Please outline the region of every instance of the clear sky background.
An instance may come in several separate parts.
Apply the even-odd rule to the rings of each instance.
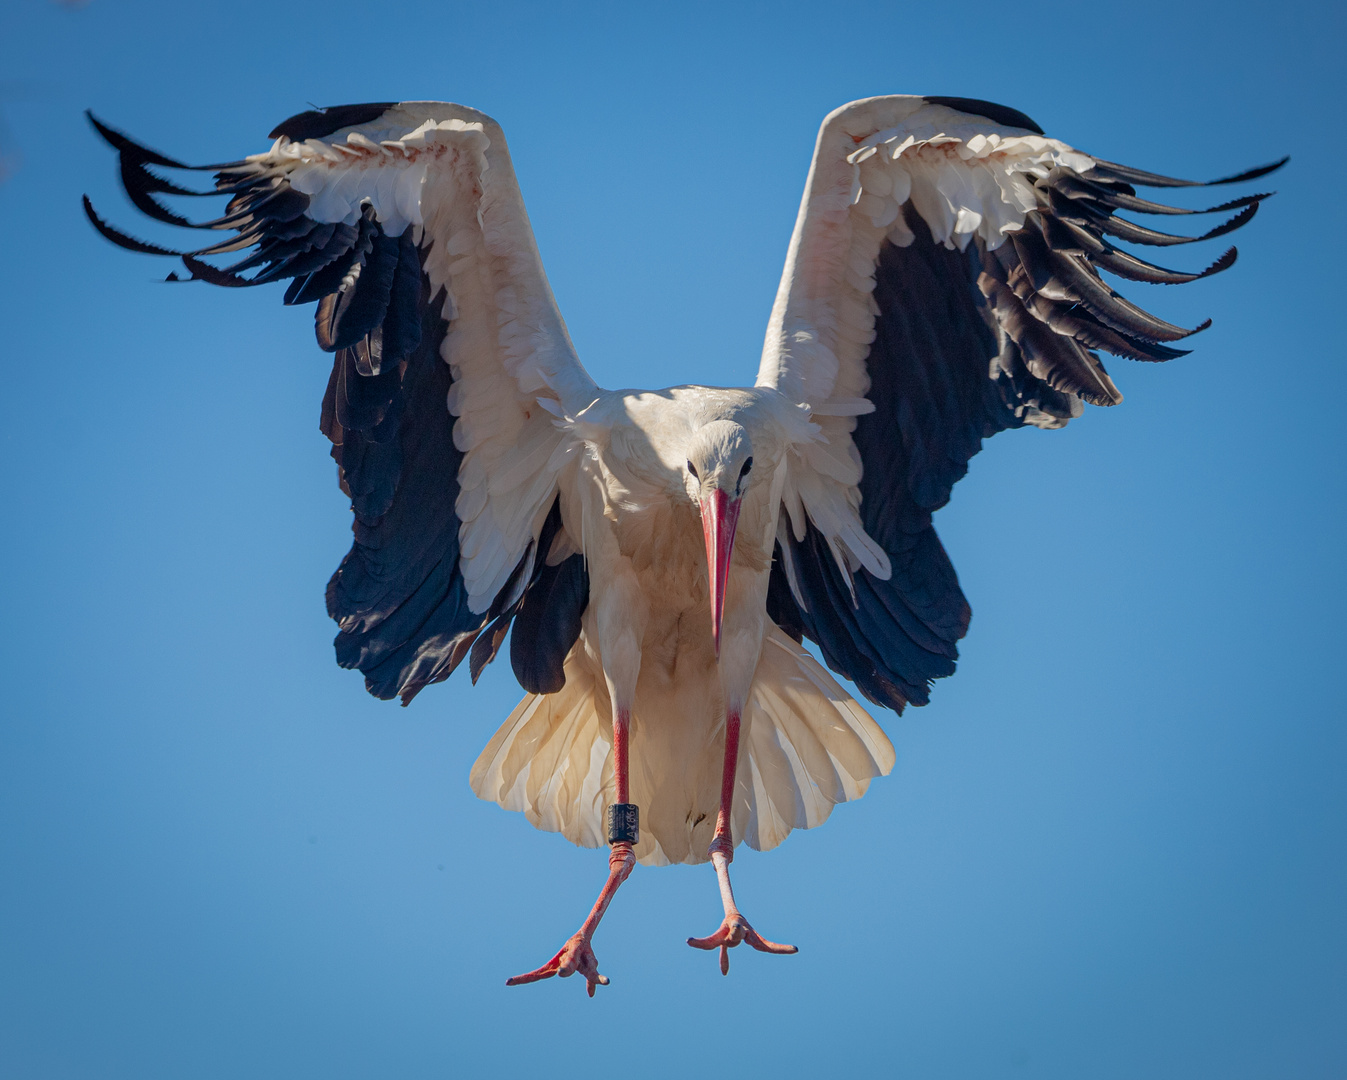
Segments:
[[[1330,1078],[1347,1074],[1347,868],[1343,670],[1343,466],[1344,22],[1338,3],[925,3],[666,5],[245,0],[229,3],[7,0],[0,8],[4,240],[0,269],[3,483],[0,751],[0,1076],[1,1080],[323,1079],[485,1076],[1056,1078]],[[742,907],[764,934],[802,947],[784,960],[736,950],[729,979],[683,939],[713,930],[721,913],[710,868],[638,869],[603,924],[595,948],[612,985],[591,1002],[578,979],[507,990],[504,978],[545,961],[578,925],[602,879],[606,861],[471,795],[468,766],[521,694],[503,662],[472,688],[464,671],[404,709],[374,700],[333,662],[322,588],[349,543],[349,514],[316,422],[328,368],[305,311],[282,308],[279,287],[243,292],[156,284],[172,265],[105,245],[79,214],[84,190],[114,221],[155,238],[116,190],[112,156],[81,119],[86,106],[175,157],[216,162],[266,148],[271,125],[312,103],[441,98],[481,107],[504,124],[552,284],[585,364],[603,386],[751,381],[819,120],[843,101],[893,91],[975,96],[1011,104],[1080,149],[1144,168],[1203,179],[1292,154],[1228,274],[1186,287],[1129,291],[1168,319],[1216,321],[1190,357],[1164,365],[1109,363],[1128,401],[1053,433],[1019,431],[994,438],[936,521],[976,613],[957,676],[938,684],[930,707],[882,717],[900,752],[894,773],[819,829],[735,862]],[[1220,242],[1161,260],[1205,266]]]

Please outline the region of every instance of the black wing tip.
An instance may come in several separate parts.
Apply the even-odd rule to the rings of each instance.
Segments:
[[[1282,168],[1292,159],[1289,154],[1274,162],[1264,165],[1230,176],[1208,181],[1206,186],[1211,186],[1236,183],[1257,179],[1263,176],[1268,175]]]
[[[230,272],[217,268],[196,258],[190,253],[182,253],[180,257],[191,274],[191,280],[201,280],[213,285],[225,287],[248,287],[257,283]]]
[[[310,138],[323,138],[342,128],[361,125],[376,119],[389,109],[396,106],[399,102],[376,102],[333,106],[298,113],[281,122],[267,136],[274,139],[284,136],[294,141],[303,141]]]
[[[1195,280],[1205,278],[1227,270],[1235,264],[1238,258],[1238,248],[1232,245],[1210,265],[1198,274]]]
[[[163,256],[178,257],[183,253],[140,240],[113,227],[104,221],[96,212],[88,195],[84,194],[81,200],[86,217],[99,234],[118,247],[135,252]]]
[[[1276,191],[1268,191],[1228,201],[1219,205],[1194,212],[1203,213],[1224,212],[1242,209],[1252,205],[1256,205],[1277,195]]]
[[[1040,135],[1046,135],[1044,131],[1037,123],[1024,113],[1013,108],[984,100],[957,96],[937,96],[923,95],[923,99],[929,103],[943,106],[985,118],[1002,125],[1024,129]]]
[[[91,108],[85,108],[84,113],[85,117],[98,134],[107,142],[114,147],[118,146],[117,137],[120,135],[104,123],[95,115]]]
[[[1290,154],[1275,162],[1245,170],[1233,175],[1207,181],[1196,181],[1172,177],[1150,172],[1096,157],[1094,167],[1089,172],[1110,180],[1145,187],[1173,188],[1178,187],[1210,187],[1245,182],[1260,178],[1278,170],[1290,161]]]
[[[141,163],[158,165],[169,168],[188,169],[192,167],[149,148],[137,142],[125,134],[101,121],[90,109],[85,109],[85,115],[100,137],[120,154],[127,155]]]
[[[1254,218],[1261,204],[1257,202],[1253,202],[1242,209],[1231,218],[1210,230],[1205,234],[1194,239],[1198,241],[1215,238],[1241,228]]]
[[[132,140],[123,133],[111,127],[98,118],[91,109],[85,109],[84,115],[99,136],[109,145],[119,151],[133,144]]]

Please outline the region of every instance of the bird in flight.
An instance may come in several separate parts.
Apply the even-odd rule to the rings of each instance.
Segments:
[[[219,242],[183,253],[133,238],[83,206],[96,230],[123,249],[180,258],[190,279],[233,288],[287,280],[286,305],[316,304],[316,340],[334,358],[320,417],[353,512],[354,543],[326,588],[339,665],[360,670],[372,695],[405,703],[467,661],[474,681],[505,644],[525,695],[471,768],[473,791],[584,847],[610,846],[608,877],[587,919],[550,961],[510,985],[581,973],[590,996],[604,983],[592,946],[597,925],[636,863],[712,862],[725,912],[718,930],[687,944],[718,952],[722,973],[734,945],[780,955],[797,949],[763,938],[737,908],[729,872],[737,843],[770,850],[794,828],[811,828],[893,766],[894,749],[872,717],[803,646],[804,638],[872,704],[896,710],[927,703],[932,680],[952,674],[971,611],[931,521],[987,437],[1012,427],[1062,428],[1084,408],[1123,400],[1098,352],[1144,361],[1172,360],[1192,330],[1163,321],[1120,296],[1099,272],[1146,283],[1186,283],[1231,267],[1235,248],[1196,273],[1163,268],[1117,245],[1173,246],[1218,237],[1247,224],[1267,194],[1252,194],[1196,211],[1139,198],[1135,189],[1209,186],[1117,165],[1050,138],[1020,111],[974,99],[899,95],[853,101],[827,116],[820,131],[754,385],[605,391],[582,367],[546,279],[500,125],[472,108],[439,102],[369,103],[302,112],[277,126],[270,149],[224,164],[188,167],[90,118],[118,154],[122,184],[136,208],[163,223],[225,233]],[[1230,215],[1198,237],[1161,232],[1115,213]],[[222,217],[189,222],[160,197],[228,196]],[[211,171],[213,190],[183,188],[166,171]],[[1254,181],[1286,160],[1208,183]],[[206,259],[244,251],[224,268]]]

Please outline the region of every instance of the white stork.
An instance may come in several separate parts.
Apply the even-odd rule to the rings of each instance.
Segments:
[[[477,110],[440,102],[372,103],[301,113],[275,128],[270,149],[227,164],[189,168],[93,121],[120,156],[121,177],[133,204],[156,220],[231,234],[186,254],[136,240],[85,211],[104,237],[134,251],[180,256],[193,279],[237,287],[289,279],[285,304],[315,303],[318,345],[335,355],[321,415],[354,516],[354,543],[326,590],[340,665],[362,670],[370,693],[407,702],[468,659],[474,681],[511,630],[510,662],[527,695],[492,738],[470,772],[473,791],[582,846],[610,845],[609,876],[587,920],[548,963],[509,984],[582,973],[590,995],[602,984],[591,942],[605,909],[636,863],[713,862],[725,911],[718,931],[688,944],[721,953],[743,942],[770,954],[796,951],[760,937],[736,907],[728,870],[737,842],[768,850],[795,828],[811,828],[893,766],[893,747],[869,714],[800,646],[804,637],[871,702],[897,710],[926,703],[931,680],[951,674],[971,613],[931,521],[987,436],[1012,427],[1060,428],[1091,405],[1122,401],[1096,350],[1153,362],[1182,355],[1170,344],[1195,332],[1160,320],[1117,295],[1098,271],[1147,282],[1184,283],[1230,267],[1233,247],[1201,273],[1165,270],[1116,247],[1115,240],[1165,247],[1222,235],[1250,221],[1265,195],[1253,194],[1210,208],[1234,214],[1198,238],[1158,232],[1113,213],[1192,214],[1137,197],[1134,188],[1196,185],[1114,164],[1049,138],[1022,112],[974,99],[890,95],[849,103],[824,119],[753,387],[603,391],[582,368],[546,280],[500,126]],[[229,195],[223,217],[189,223],[156,196]],[[162,169],[212,170],[216,188],[198,194],[165,179]],[[245,249],[251,252],[223,270],[202,258]],[[1211,183],[1253,180],[1281,162]]]

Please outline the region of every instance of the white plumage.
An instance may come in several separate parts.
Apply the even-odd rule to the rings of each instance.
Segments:
[[[1098,273],[1176,284],[1228,268],[1234,249],[1199,274],[1165,270],[1116,247],[1117,238],[1160,247],[1223,234],[1249,221],[1263,194],[1223,204],[1236,215],[1201,237],[1173,237],[1113,213],[1191,213],[1137,198],[1134,185],[1191,186],[1077,152],[1010,108],[967,99],[890,96],[849,103],[823,121],[753,388],[602,391],[581,367],[546,279],[500,127],[480,111],[435,101],[347,106],[295,116],[276,129],[271,150],[216,169],[216,191],[233,197],[224,217],[197,227],[238,230],[237,239],[177,254],[121,234],[85,208],[102,234],[133,251],[182,255],[194,278],[236,286],[291,278],[287,303],[318,301],[317,338],[336,357],[323,417],[355,516],[355,545],[328,589],[340,663],[363,670],[372,693],[409,699],[470,656],[474,679],[512,630],[511,661],[528,694],[486,746],[470,773],[473,791],[582,846],[613,845],[610,878],[589,920],[553,961],[517,982],[582,971],[590,991],[601,982],[589,940],[632,862],[715,862],[727,916],[718,934],[689,943],[723,950],[744,940],[766,952],[794,951],[760,939],[735,908],[727,868],[737,842],[769,850],[795,828],[812,828],[894,766],[894,749],[873,719],[799,643],[805,636],[874,703],[894,708],[925,703],[932,679],[951,674],[970,611],[930,521],[987,436],[1013,426],[1060,427],[1091,404],[1122,401],[1096,350],[1152,361],[1181,355],[1168,344],[1191,334],[1124,301]],[[186,167],[98,124],[121,156],[123,181],[142,211],[187,226],[155,196],[190,194],[153,170]],[[223,270],[200,258],[252,245],[256,252]],[[1213,183],[1253,179],[1275,165]]]
[[[861,797],[874,777],[888,774],[895,761],[892,745],[877,724],[807,651],[773,627],[764,645],[744,721],[747,761],[738,778],[732,823],[735,835],[756,850],[771,850],[795,828],[812,828],[826,820],[835,804]],[[578,649],[567,662],[567,684],[558,694],[526,696],[492,738],[472,768],[469,782],[477,796],[523,814],[537,828],[560,833],[579,846],[596,847],[604,842],[603,811],[613,800],[611,704],[593,657]],[[689,681],[667,699],[652,696],[632,720],[633,745],[640,748],[632,776],[632,799],[645,809],[637,859],[650,865],[706,861],[718,806],[724,722],[716,693],[696,694],[696,684]],[[683,790],[664,798],[666,777],[680,777]]]

